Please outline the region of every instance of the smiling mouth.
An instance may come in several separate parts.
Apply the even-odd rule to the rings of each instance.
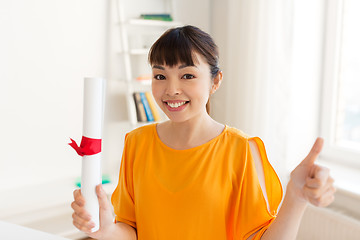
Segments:
[[[186,104],[190,102],[188,101],[183,101],[181,102],[174,102],[176,103],[168,102],[163,102],[165,103],[172,108],[177,108]]]

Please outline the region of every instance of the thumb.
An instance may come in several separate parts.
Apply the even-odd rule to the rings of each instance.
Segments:
[[[324,141],[322,138],[318,137],[315,142],[312,148],[309,153],[306,157],[302,162],[301,164],[308,165],[313,165],[315,161],[319,155],[322,149]]]
[[[112,215],[110,205],[108,200],[107,195],[103,188],[101,184],[100,184],[96,186],[96,192],[98,197],[99,205],[100,220],[103,221],[103,220],[107,221],[110,219],[111,222],[112,220]]]

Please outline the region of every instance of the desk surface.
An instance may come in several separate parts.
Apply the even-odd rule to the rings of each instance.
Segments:
[[[68,239],[64,238],[36,230],[17,225],[0,221],[0,239],[5,240],[17,240],[21,239],[34,240],[66,240]]]

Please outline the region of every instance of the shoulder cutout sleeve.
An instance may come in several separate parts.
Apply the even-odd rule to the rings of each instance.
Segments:
[[[246,239],[253,234],[256,233],[253,239],[254,240],[260,239],[263,234],[275,218],[277,214],[278,207],[282,199],[282,187],[279,178],[269,162],[266,153],[264,145],[261,139],[257,137],[249,139],[255,142],[258,148],[260,156],[260,160],[262,164],[264,173],[266,191],[268,199],[268,206],[261,188],[253,157],[251,151],[249,141],[247,141],[246,151],[245,168],[241,190],[240,205],[240,219],[247,222],[243,224],[242,234],[242,239]]]

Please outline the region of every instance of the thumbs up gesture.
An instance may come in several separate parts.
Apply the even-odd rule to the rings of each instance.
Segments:
[[[324,207],[328,205],[333,202],[334,198],[334,194],[336,190],[333,184],[334,180],[330,176],[329,169],[315,164],[315,160],[316,161],[321,151],[323,144],[323,138],[317,138],[312,148],[306,158],[292,171],[290,180],[288,188],[294,194],[298,200],[311,203],[316,206]]]

